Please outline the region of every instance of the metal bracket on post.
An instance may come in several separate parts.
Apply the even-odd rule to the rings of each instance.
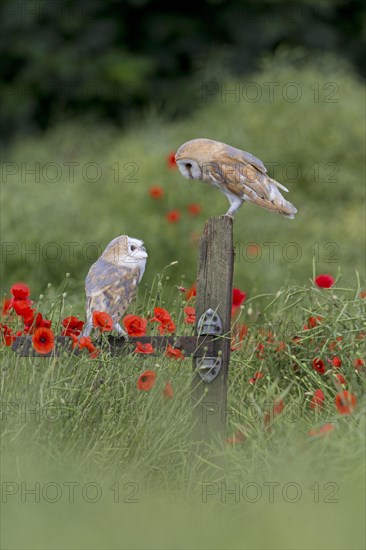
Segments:
[[[216,378],[220,371],[222,365],[222,361],[221,357],[196,357],[196,368],[199,375],[205,383],[210,383]],[[210,308],[201,315],[197,326],[198,334],[203,335],[219,335],[223,333],[222,322],[218,314],[212,309]]]

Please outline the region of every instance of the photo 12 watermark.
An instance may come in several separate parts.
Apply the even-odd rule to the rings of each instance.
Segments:
[[[260,262],[270,264],[280,261],[292,264],[296,264],[304,258],[313,259],[315,263],[334,264],[339,263],[340,247],[338,243],[329,241],[323,243],[316,241],[305,245],[295,241],[282,242],[278,241],[265,241],[261,242],[250,241],[246,242],[235,242],[234,247],[234,263],[256,263]],[[55,263],[62,261],[71,265],[81,259],[89,263],[94,262],[96,258],[100,256],[105,248],[101,243],[94,241],[81,242],[77,241],[66,241],[60,242],[54,241],[44,242],[36,241],[31,243],[4,240],[1,244],[1,261],[5,263],[11,261],[16,261],[32,263],[40,263],[44,262]],[[133,263],[138,262],[132,251],[128,253],[126,261]],[[219,253],[221,257],[225,257],[227,244],[223,243]]]
[[[309,485],[295,481],[282,482],[278,481],[265,481],[261,482],[251,481],[246,483],[238,482],[201,482],[201,497],[204,504],[214,501],[225,504],[229,502],[237,504],[243,503],[250,504],[255,504],[259,502],[272,504],[281,502],[291,504],[295,504],[301,501],[309,501],[313,503],[338,504],[340,499],[338,497],[340,489],[339,484],[333,481],[329,481],[325,483],[315,482]]]
[[[26,162],[3,162],[1,166],[1,184],[33,184],[38,183],[55,184],[60,182],[72,184],[99,183],[97,182],[106,181],[118,184],[119,183],[136,184],[140,182],[137,176],[139,170],[139,166],[135,161],[130,161],[122,163],[117,161],[107,166],[94,161],[86,162],[70,161],[56,162],[52,161],[44,163],[36,160],[32,163]]]
[[[105,487],[101,483],[93,481],[84,482],[74,481],[49,481],[45,482],[35,481],[4,481],[1,482],[1,501],[3,505],[12,504],[49,503],[47,504],[64,503],[72,504],[79,503],[95,504],[103,501],[118,504],[138,504],[140,501],[139,497],[140,489],[139,484],[133,481],[123,483],[115,482]]]
[[[201,86],[201,101],[206,104],[210,99],[214,98],[222,103],[245,103],[254,104],[260,102],[274,103],[279,101],[283,101],[289,103],[297,103],[301,101],[310,101],[314,103],[338,103],[340,99],[340,87],[335,81],[329,81],[324,83],[320,83],[316,81],[305,84],[299,82],[293,81],[286,82],[272,81],[259,82],[255,81],[244,82],[240,81],[213,81],[203,82]]]

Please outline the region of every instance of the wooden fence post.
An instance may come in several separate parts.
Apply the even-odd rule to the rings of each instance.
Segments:
[[[227,377],[230,358],[231,336],[230,332],[232,300],[233,268],[234,255],[233,244],[233,219],[227,216],[209,218],[206,224],[200,241],[197,274],[196,321],[195,333],[198,337],[202,332],[199,326],[199,319],[207,310],[211,309],[219,316],[222,326],[222,335],[214,340],[214,359],[211,364],[218,358],[221,362],[221,366],[216,378],[209,382],[205,381],[199,372],[204,372],[205,367],[202,363],[202,358],[193,357],[193,368],[195,372],[192,384],[193,410],[193,436],[195,440],[205,442],[215,439],[224,437],[226,424],[227,390]],[[210,364],[209,360],[206,365]]]

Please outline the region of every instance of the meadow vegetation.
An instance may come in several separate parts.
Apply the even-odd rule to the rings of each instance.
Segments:
[[[157,307],[166,309],[174,321],[177,335],[194,333],[184,308],[195,306],[195,297],[186,295],[195,280],[197,245],[206,218],[226,212],[227,199],[206,185],[182,179],[169,158],[179,145],[192,137],[210,137],[246,149],[263,159],[272,175],[290,189],[289,200],[299,208],[295,220],[287,220],[247,204],[237,214],[234,226],[236,249],[234,286],[246,292],[246,299],[234,312],[226,439],[213,442],[203,453],[191,436],[191,360],[138,353],[113,358],[103,345],[104,334],[93,338],[97,353],[84,348],[78,356],[63,353],[58,357],[21,357],[11,350],[11,336],[24,329],[23,317],[8,309],[1,319],[13,332],[2,330],[1,365],[2,409],[2,481],[13,483],[18,492],[6,495],[2,537],[6,547],[141,548],[360,548],[364,544],[365,368],[364,191],[362,185],[363,87],[347,69],[329,62],[297,68],[278,59],[275,65],[264,64],[262,71],[249,80],[259,85],[263,95],[257,102],[235,101],[218,93],[189,119],[172,124],[151,113],[122,135],[115,130],[69,122],[38,138],[18,141],[8,153],[7,178],[2,185],[2,237],[7,247],[1,291],[11,299],[10,286],[20,280],[30,285],[32,305],[49,322],[56,336],[64,330],[63,319],[71,315],[84,319],[83,280],[99,248],[119,234],[143,238],[150,256],[137,299],[128,313],[147,319],[147,334],[158,334],[158,323],[150,322]],[[277,94],[271,102],[265,82],[279,82],[279,93],[287,82],[297,82],[302,96],[295,103]],[[23,483],[41,485],[40,503],[25,494],[22,529],[15,529]],[[64,489],[58,502],[42,497],[42,487],[51,482]],[[22,163],[31,167],[48,165],[46,176],[22,178]],[[94,503],[79,492],[90,481],[101,488],[101,496]],[[142,372],[153,370],[156,382],[145,392],[138,384]],[[336,282],[322,289],[313,282],[319,273],[332,274]],[[55,262],[41,254],[53,242],[63,253]],[[64,482],[79,482],[73,503]],[[69,176],[70,162],[76,163],[74,181]],[[278,484],[271,501],[268,482]],[[81,173],[88,163],[90,171],[87,182]],[[334,89],[336,102],[325,101]],[[90,182],[93,173],[101,174],[98,181]],[[300,174],[290,182],[292,169]],[[49,180],[60,169],[58,181]],[[314,91],[319,90],[319,101],[314,101]]]

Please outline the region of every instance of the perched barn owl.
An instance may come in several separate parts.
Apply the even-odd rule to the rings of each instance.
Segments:
[[[199,138],[187,142],[180,146],[175,157],[179,169],[182,175],[188,179],[202,180],[220,189],[227,197],[231,205],[226,214],[233,217],[235,213],[245,201],[251,202],[273,212],[277,212],[288,218],[293,218],[297,210],[291,203],[285,200],[279,190],[289,191],[284,186],[268,176],[266,169],[262,162],[251,154],[223,143],[204,138]]]
[[[113,328],[120,334],[126,335],[119,322],[128,306],[136,294],[137,286],[141,280],[145,270],[147,255],[146,250],[142,241],[123,235],[112,240],[99,258],[91,267],[87,275],[85,282],[87,301],[86,314],[87,320],[83,332],[83,336],[88,336],[93,328],[92,311],[100,311],[108,313],[114,322]]]

